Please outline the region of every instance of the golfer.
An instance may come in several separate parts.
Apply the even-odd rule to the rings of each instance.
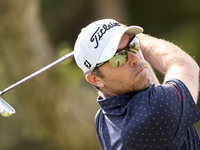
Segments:
[[[199,67],[195,61],[187,54],[177,46],[169,42],[142,33],[144,29],[138,26],[127,27],[112,19],[103,19],[94,22],[82,29],[75,43],[74,51],[75,61],[85,74],[86,80],[96,88],[99,94],[97,101],[101,107],[97,113],[95,119],[96,132],[101,145],[104,150],[200,150],[200,141],[196,130],[193,125],[200,120],[200,113],[197,107],[199,75]],[[156,69],[164,75],[164,82],[160,84],[151,67]],[[186,34],[184,38],[189,38]]]

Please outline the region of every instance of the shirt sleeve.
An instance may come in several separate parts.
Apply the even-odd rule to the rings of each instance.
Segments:
[[[189,91],[185,85],[179,80],[175,79],[173,79],[166,82],[160,86],[153,88],[150,91],[148,105],[149,116],[158,132],[162,135],[166,137],[165,140],[171,143],[173,141],[174,145],[178,144],[182,141],[184,141],[184,136],[189,128],[195,124],[199,119],[200,121],[200,113]]]

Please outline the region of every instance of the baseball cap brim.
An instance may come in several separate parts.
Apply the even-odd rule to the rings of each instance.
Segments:
[[[106,48],[105,46],[104,50],[101,55],[98,62],[96,63],[101,63],[106,61],[112,58],[116,52],[121,39],[124,33],[126,33],[130,35],[135,35],[143,32],[143,28],[139,26],[129,26],[131,27],[123,28],[125,29],[119,31],[113,35],[107,43]]]

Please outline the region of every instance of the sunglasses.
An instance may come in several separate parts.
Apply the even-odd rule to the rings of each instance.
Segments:
[[[134,54],[135,54],[140,50],[140,46],[138,38],[135,36],[131,36],[130,39],[129,43],[127,45],[124,49],[120,50],[117,51],[111,59],[105,62],[100,63],[96,65],[96,68],[101,66],[108,62],[114,67],[116,68],[126,63],[128,59],[128,55],[127,51],[129,51],[133,53]]]

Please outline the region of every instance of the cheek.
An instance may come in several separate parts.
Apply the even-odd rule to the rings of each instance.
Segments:
[[[118,68],[119,69],[110,69],[109,71],[105,72],[104,76],[104,80],[103,78],[105,86],[110,87],[120,88],[122,85],[126,85],[129,79],[129,77],[128,77],[126,72],[122,71]]]
[[[146,67],[146,69],[143,74],[142,74],[135,79],[135,81],[137,85],[138,90],[141,90],[148,87],[150,85],[151,81],[151,77],[149,73],[149,71]]]
[[[140,60],[145,60],[143,55],[140,49],[137,54],[140,58]]]
[[[106,83],[109,87],[109,84],[117,88],[124,88],[134,84],[134,79],[132,75],[131,76],[131,71],[125,68],[126,69],[120,70],[119,67],[117,71],[113,71],[115,70],[109,72],[112,73],[106,76],[105,77],[105,85]]]

